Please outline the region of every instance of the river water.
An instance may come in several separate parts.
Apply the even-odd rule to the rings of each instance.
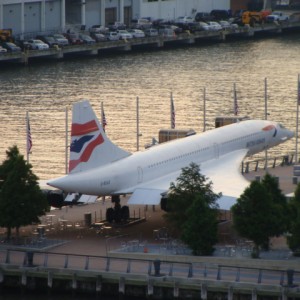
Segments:
[[[65,109],[69,111],[69,129],[71,117],[71,104],[82,99],[89,99],[99,118],[101,102],[103,102],[107,122],[106,133],[119,146],[132,152],[136,150],[136,97],[139,97],[140,133],[140,150],[157,135],[160,128],[170,128],[170,93],[173,93],[176,115],[176,128],[192,128],[197,132],[203,131],[203,90],[206,89],[206,103],[207,129],[213,129],[215,116],[233,114],[233,85],[236,84],[239,112],[240,117],[246,115],[254,119],[263,119],[265,115],[265,78],[267,78],[268,119],[281,122],[287,127],[295,130],[296,120],[297,81],[300,70],[299,50],[300,46],[300,33],[285,35],[276,35],[266,38],[245,39],[218,43],[207,43],[201,42],[194,45],[169,48],[159,50],[151,49],[115,54],[104,54],[92,57],[74,58],[62,61],[47,61],[31,63],[27,66],[20,65],[12,66],[0,66],[1,91],[0,96],[1,107],[0,112],[0,162],[6,157],[5,151],[15,143],[26,158],[26,128],[25,124],[26,110],[30,115],[30,122],[33,145],[30,160],[34,172],[41,180],[63,175],[65,171]],[[274,156],[295,152],[295,138],[269,152]]]

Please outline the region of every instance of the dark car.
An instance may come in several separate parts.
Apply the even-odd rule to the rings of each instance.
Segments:
[[[25,50],[30,50],[31,47],[30,46],[26,40],[15,40],[15,44],[19,47],[24,51]]]
[[[214,17],[209,13],[207,12],[200,12],[196,13],[195,17],[195,21],[198,22],[203,22],[212,21]]]
[[[188,31],[192,33],[197,32],[195,31],[199,31],[201,30],[200,26],[198,22],[190,22],[188,23],[175,23],[176,26],[180,28],[184,32]]]
[[[58,43],[53,36],[47,35],[39,35],[35,37],[40,40],[49,45],[50,48],[53,48],[58,46]]]
[[[80,38],[79,37],[76,33],[66,33],[65,36],[68,40],[71,45],[80,45],[84,44],[84,41]]]
[[[82,41],[83,39],[84,44],[90,44],[88,45],[92,44],[95,44],[96,42],[91,36],[84,34],[79,34],[79,37]]]
[[[21,47],[20,47],[15,44],[11,42],[4,42],[0,45],[4,48],[7,49],[8,52],[20,52],[22,51]]]
[[[105,35],[100,33],[92,33],[90,34],[93,39],[97,42],[102,42],[107,41],[107,39]]]
[[[228,20],[231,16],[231,15],[230,11],[226,10],[222,10],[216,9],[210,12],[210,15],[213,17],[215,21],[222,20]]]
[[[56,41],[60,47],[64,47],[69,45],[69,41],[68,40],[64,35],[57,33],[55,34],[53,34],[53,36]]]

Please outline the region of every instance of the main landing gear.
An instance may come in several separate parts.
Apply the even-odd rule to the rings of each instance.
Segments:
[[[106,219],[109,223],[113,223],[113,222],[117,223],[126,222],[129,220],[129,207],[127,206],[122,206],[121,208],[120,200],[120,196],[118,195],[113,195],[112,198],[112,203],[114,203],[114,208],[108,208],[106,212]]]

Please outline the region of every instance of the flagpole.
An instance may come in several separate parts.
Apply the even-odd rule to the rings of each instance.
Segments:
[[[173,129],[173,116],[172,118],[173,110],[173,97],[172,92],[171,90],[170,99],[170,121],[171,125],[170,128]]]
[[[297,91],[297,100],[296,119],[296,140],[295,157],[295,162],[297,165],[298,161],[298,136],[299,118],[299,114],[300,96],[300,74],[298,74],[298,78]]]
[[[206,89],[204,86],[203,95],[203,132],[207,131],[206,130]]]
[[[101,102],[101,122],[104,132],[105,130],[105,129],[103,125],[104,125],[104,113],[103,106],[103,102]]]
[[[68,153],[69,149],[68,140],[68,109],[66,106],[65,111],[65,174],[68,174]]]
[[[29,113],[27,110],[26,115],[26,144],[27,160],[28,164],[29,162],[29,154],[30,150],[29,147],[30,149],[29,138],[30,133],[29,130],[30,130],[29,127]]]
[[[233,112],[234,110],[234,114],[236,117],[238,113],[237,98],[236,87],[236,83],[234,83],[233,88],[233,96],[234,104],[233,102],[234,107]]]
[[[175,129],[175,111],[173,99],[173,95],[171,91],[170,100],[170,115],[171,129]]]
[[[267,96],[268,98],[267,93],[267,78],[265,78],[265,94],[264,92],[265,96],[265,120],[267,120],[268,113],[267,112]],[[266,149],[265,151],[265,169],[267,169],[268,165],[268,154]]]
[[[137,140],[136,147],[138,152],[139,150],[139,139],[140,135],[139,130],[139,97],[137,97],[136,100],[136,120],[137,124],[136,122],[137,129],[136,132],[137,130],[137,134],[136,138]]]

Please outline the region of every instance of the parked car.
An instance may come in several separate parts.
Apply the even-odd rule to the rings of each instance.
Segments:
[[[19,47],[24,51],[24,50],[28,50],[30,49],[30,45],[26,42],[28,41],[22,40],[15,40],[15,44]]]
[[[114,31],[112,31],[105,34],[105,35],[107,39],[107,40],[111,41],[115,41],[120,39],[120,37],[118,33]]]
[[[278,11],[275,11],[270,14],[271,15],[266,16],[266,22],[269,22],[270,23],[275,21],[280,22],[288,21],[289,20],[289,16],[286,14],[282,12]]]
[[[69,45],[69,41],[68,40],[64,35],[60,34],[53,34],[53,37],[56,41],[60,47],[68,46]]]
[[[208,26],[209,24],[210,30],[214,31],[218,31],[222,30],[222,26],[218,23],[214,21],[211,21],[207,22]]]
[[[165,37],[174,37],[175,33],[173,29],[169,28],[159,28],[158,31],[159,35],[161,35]]]
[[[141,38],[145,37],[145,34],[142,30],[138,29],[130,29],[126,30],[134,37],[132,38]]]
[[[200,22],[204,22],[211,21],[213,20],[213,16],[211,16],[209,12],[199,12],[197,13],[196,13],[195,17],[195,21]]]
[[[158,36],[158,30],[154,28],[151,28],[144,30],[145,35],[150,37],[151,35],[151,37],[154,36]]]
[[[107,26],[109,30],[124,30],[126,29],[126,25],[124,23],[118,22],[112,22],[114,23],[109,23]]]
[[[107,39],[105,35],[101,33],[91,33],[91,37],[97,42],[100,42],[107,41]]]
[[[33,50],[45,50],[49,49],[49,45],[38,39],[31,39],[26,42],[28,44],[30,49]]]
[[[0,45],[4,48],[9,52],[21,52],[21,47],[20,47],[15,44],[11,42],[4,42]]]
[[[79,38],[83,41],[84,44],[90,44],[88,45],[94,44],[97,42],[90,36],[86,34],[79,34]]]
[[[65,36],[68,39],[69,43],[69,44],[74,45],[80,45],[84,44],[83,40],[80,38],[79,37],[76,33],[66,33]]]
[[[180,27],[175,25],[169,24],[161,24],[157,27],[155,28],[157,28],[159,32],[163,31],[163,29],[169,29],[173,30],[175,34],[179,34],[183,32],[183,29]]]
[[[139,19],[133,19],[131,22],[131,27],[135,29],[139,29],[144,30],[150,28],[152,26],[152,22],[150,20],[143,18]]]
[[[200,25],[201,30],[208,31],[210,30],[210,27],[207,23],[203,22],[199,22],[199,27]]]
[[[182,16],[178,17],[176,20],[175,18],[175,23],[187,23],[194,22],[194,18],[193,18],[189,16]]]
[[[58,42],[55,40],[53,36],[45,35],[40,35],[36,36],[36,39],[38,39],[49,45],[50,48],[56,47],[58,46]]]
[[[132,34],[131,34],[126,30],[118,30],[116,31],[119,35],[119,38],[124,40],[131,39],[133,38]]]
[[[218,21],[219,20],[228,20],[231,16],[230,12],[228,10],[224,10],[216,9],[210,12],[210,14],[214,19],[214,20]]]
[[[1,46],[0,47],[0,53],[6,53],[7,51],[7,49],[6,49]]]
[[[228,21],[222,20],[220,21],[219,22],[219,23],[223,29],[230,29],[231,27],[231,25]]]
[[[100,33],[104,34],[108,32],[109,30],[110,29],[106,27],[101,25],[93,25],[93,26],[89,28],[89,32],[92,33]]]
[[[175,23],[176,26],[180,28],[181,28],[182,32],[186,32],[188,31],[192,33],[197,32],[195,31],[200,31],[201,29],[199,25],[199,22],[190,22],[188,23]]]

